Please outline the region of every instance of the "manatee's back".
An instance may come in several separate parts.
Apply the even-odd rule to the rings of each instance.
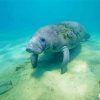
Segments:
[[[88,39],[90,36],[85,30],[82,25],[81,26],[78,22],[72,21],[65,21],[58,23],[60,25],[64,25],[66,29],[67,28],[69,29],[75,34],[73,35],[77,35],[76,36],[79,41],[83,41]]]
[[[67,21],[63,21],[65,22],[56,23],[58,24],[48,25],[43,27],[39,29],[36,33],[37,36],[45,38],[46,42],[47,42],[48,48],[49,48],[54,51],[60,51],[60,49],[63,48],[61,47],[65,45],[69,47],[69,49],[73,48],[74,47],[82,41],[86,39],[84,38],[88,38],[88,36],[81,25],[79,23],[75,22]]]

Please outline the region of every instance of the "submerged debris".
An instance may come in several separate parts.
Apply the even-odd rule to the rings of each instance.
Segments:
[[[18,66],[16,67],[16,71],[18,71],[22,69],[24,69],[25,66],[23,65]]]
[[[25,70],[25,67],[28,65],[29,61],[28,63],[27,61],[19,65],[17,65],[15,71]]]
[[[10,81],[2,82],[0,82],[0,95],[6,93],[8,91],[13,88],[13,87],[11,79]]]
[[[18,71],[23,68],[21,67],[16,67],[16,71]]]

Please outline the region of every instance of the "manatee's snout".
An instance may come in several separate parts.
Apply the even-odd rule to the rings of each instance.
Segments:
[[[42,53],[45,47],[45,40],[43,39],[34,37],[34,38],[31,39],[26,48],[26,51],[30,53],[33,53],[38,54]]]
[[[32,51],[33,53],[32,48],[26,47],[26,51],[30,53],[32,53]]]

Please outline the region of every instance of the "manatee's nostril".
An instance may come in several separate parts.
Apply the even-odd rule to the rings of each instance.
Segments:
[[[26,48],[26,51],[30,53],[33,51],[29,48]]]

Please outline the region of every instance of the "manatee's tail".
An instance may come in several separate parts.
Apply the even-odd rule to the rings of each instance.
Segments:
[[[84,37],[84,41],[90,40],[88,39],[91,37],[89,33],[86,33]]]
[[[85,38],[87,41],[90,37],[90,34],[88,33],[86,33]]]

